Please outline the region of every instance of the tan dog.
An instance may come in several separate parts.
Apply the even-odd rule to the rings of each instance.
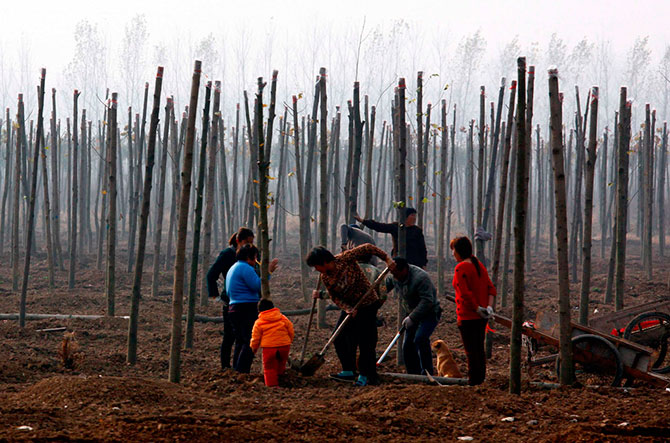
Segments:
[[[437,356],[437,368],[438,376],[442,377],[461,378],[463,377],[446,343],[442,340],[437,340],[432,343],[432,348]]]

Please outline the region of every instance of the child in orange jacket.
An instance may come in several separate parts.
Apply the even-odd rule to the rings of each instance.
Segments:
[[[266,386],[271,387],[278,386],[278,376],[284,374],[289,354],[290,346],[294,337],[294,327],[290,320],[279,311],[270,300],[261,300],[258,304],[259,315],[253,327],[250,347],[255,354],[261,346],[263,349],[263,365],[265,382]]]

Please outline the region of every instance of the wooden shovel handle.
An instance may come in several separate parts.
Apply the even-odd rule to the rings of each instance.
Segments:
[[[307,330],[301,353],[300,361],[300,365],[302,365],[304,361],[308,339],[310,333],[313,320],[314,313],[317,301],[317,299],[313,298],[312,306],[311,307]],[[321,277],[320,274],[317,282],[316,291],[319,291],[321,284]]]

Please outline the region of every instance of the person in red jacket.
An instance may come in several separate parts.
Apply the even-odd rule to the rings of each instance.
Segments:
[[[470,385],[477,385],[484,382],[486,370],[486,358],[484,344],[486,327],[488,320],[493,314],[493,304],[496,290],[490,279],[486,269],[472,253],[472,244],[468,237],[455,237],[450,243],[454,258],[458,263],[454,271],[453,286],[455,290],[457,320],[468,362],[468,377]]]
[[[285,371],[290,349],[294,336],[294,328],[292,322],[276,308],[271,300],[261,300],[258,304],[259,315],[253,327],[250,347],[255,354],[261,346],[263,349],[263,363],[264,377],[266,386],[271,387],[278,386],[278,376],[283,374]]]

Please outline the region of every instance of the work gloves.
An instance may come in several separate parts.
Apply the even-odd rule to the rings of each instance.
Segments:
[[[480,307],[477,308],[477,313],[484,319],[490,319],[493,317],[494,311],[492,307],[491,306],[487,306],[486,308],[480,306]]]
[[[402,322],[402,326],[406,329],[409,329],[415,324],[413,320],[412,320],[410,316],[408,316],[404,318]]]

